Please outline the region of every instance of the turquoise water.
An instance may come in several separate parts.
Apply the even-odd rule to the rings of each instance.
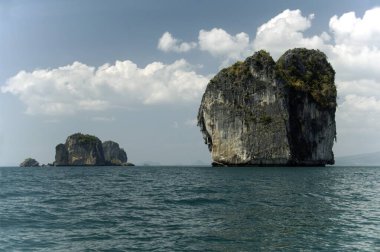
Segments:
[[[272,168],[152,167],[108,167],[12,168],[2,167],[0,171],[0,251],[235,251],[250,251],[254,250],[271,251],[319,250],[324,251],[375,251],[380,249],[380,167]]]

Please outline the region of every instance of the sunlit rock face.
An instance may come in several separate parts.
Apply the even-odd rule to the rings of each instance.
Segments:
[[[238,62],[231,66],[220,71],[209,83],[203,96],[198,115],[198,124],[211,153],[214,165],[240,166],[245,165],[317,165],[334,164],[334,158],[332,149],[336,133],[335,117],[336,105],[336,88],[334,82],[335,73],[324,54],[318,50],[294,49],[287,51],[276,63],[266,51],[260,51],[249,57],[243,62]]]
[[[58,166],[98,166],[105,165],[105,161],[102,144],[98,138],[94,136],[77,133],[69,136],[66,140],[65,144],[60,144],[56,146],[56,152],[54,165]]]

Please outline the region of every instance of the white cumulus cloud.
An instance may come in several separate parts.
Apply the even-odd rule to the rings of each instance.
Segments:
[[[178,52],[185,52],[189,51],[194,48],[198,45],[194,42],[182,42],[172,36],[172,34],[168,32],[165,32],[161,37],[159,40],[157,48],[165,52],[171,52],[169,51]]]
[[[219,28],[214,28],[208,31],[206,30],[200,30],[198,38],[199,42],[200,50],[209,52],[212,56],[223,58],[226,64],[233,60],[235,61],[243,58],[253,52],[250,45],[250,40],[248,34],[242,32],[235,35],[231,35],[224,30]]]
[[[334,39],[334,44],[331,45],[331,49],[328,53],[333,63],[336,68],[340,78],[347,80],[360,78],[365,79],[371,79],[369,78],[380,80],[380,71],[378,71],[378,67],[380,64],[380,26],[378,25],[380,22],[380,8],[374,8],[366,11],[362,18],[356,16],[354,12],[345,13],[339,17],[335,16],[330,19],[329,26]]]
[[[302,33],[311,27],[311,22],[314,17],[314,13],[304,18],[300,10],[289,10],[285,10],[262,25],[257,29],[256,36],[253,43],[255,50],[260,50],[262,49],[270,51],[273,57],[277,58],[283,54],[288,49],[298,47],[303,47],[311,49],[314,48],[320,48],[324,46],[324,41],[329,40],[329,36],[326,32],[319,36],[305,37]]]
[[[138,105],[184,103],[199,102],[209,78],[202,75],[197,74],[185,60],[179,60],[167,65],[160,62],[154,62],[141,69],[134,63],[130,61],[116,61],[114,65],[106,64],[97,68],[78,62],[65,66],[53,69],[42,69],[31,72],[21,71],[16,75],[8,79],[6,83],[0,90],[4,93],[10,93],[17,96],[27,106],[26,113],[31,114],[58,115],[67,114],[71,115],[81,111],[101,111],[116,107],[132,107]]]
[[[334,34],[334,38],[337,44],[348,44],[352,46],[360,46],[358,47],[366,46],[370,47],[374,46],[378,47],[380,42],[380,31],[379,20],[380,8],[378,7],[366,11],[362,18],[356,16],[355,12],[350,12],[346,13],[339,17],[336,15],[330,19],[329,25],[331,30]]]
[[[326,52],[330,60],[336,71],[338,94],[342,99],[338,112],[344,126],[349,126],[353,119],[361,122],[363,127],[372,127],[376,125],[380,125],[380,119],[378,123],[374,123],[372,118],[380,118],[380,71],[377,70],[380,63],[380,27],[376,24],[380,23],[380,8],[375,8],[367,10],[361,18],[356,16],[354,12],[345,13],[340,16],[334,16],[330,19],[329,26],[333,41],[327,45]]]

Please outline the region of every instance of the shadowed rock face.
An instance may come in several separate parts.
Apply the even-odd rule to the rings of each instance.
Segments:
[[[68,161],[69,157],[68,156],[68,152],[65,144],[58,144],[56,147],[56,151],[55,160],[54,164],[57,165],[68,165]]]
[[[336,134],[335,116],[336,104],[336,88],[334,82],[335,72],[322,52],[316,50],[298,49],[288,50],[276,63],[266,51],[260,51],[249,57],[243,62],[238,62],[231,66],[220,71],[209,83],[203,96],[198,115],[198,122],[205,141],[210,149],[214,165],[322,165],[335,163],[332,148]]]
[[[76,133],[68,137],[65,144],[60,144],[56,146],[56,150],[55,163],[53,163],[57,166],[83,166],[88,165],[92,166],[105,165],[105,160],[101,141],[97,137],[89,135],[85,135],[80,133]]]
[[[104,155],[106,163],[110,165],[119,165],[126,164],[128,160],[127,157],[127,155],[123,148],[120,148],[118,143],[111,141],[106,141],[102,143],[104,154]]]

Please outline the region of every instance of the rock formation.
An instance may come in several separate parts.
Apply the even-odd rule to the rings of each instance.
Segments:
[[[68,137],[65,144],[60,144],[56,146],[56,150],[55,161],[54,166],[85,166],[87,165],[92,166],[98,166],[105,165],[105,160],[101,141],[97,137],[89,135],[85,135],[80,133],[76,133]]]
[[[128,166],[133,164],[127,162],[127,155],[124,149],[119,147],[118,143],[111,141],[106,141],[103,143],[95,136],[77,133],[68,137],[65,144],[57,144],[56,150],[54,166],[92,166],[115,165],[119,165]]]
[[[41,166],[39,164],[39,162],[32,158],[28,158],[26,159],[18,166],[23,167],[37,167]]]
[[[336,88],[334,83],[335,73],[324,54],[318,50],[298,49],[287,50],[276,63],[266,51],[260,51],[249,57],[243,62],[238,62],[231,66],[220,71],[209,83],[203,96],[198,115],[198,124],[211,153],[214,165],[240,166],[245,165],[322,165],[335,163],[332,148],[336,134],[335,116],[336,106]]]
[[[123,148],[120,148],[118,143],[111,141],[104,141],[102,145],[104,153],[104,157],[107,164],[108,165],[123,165],[127,163],[128,159],[127,160],[127,155]]]

